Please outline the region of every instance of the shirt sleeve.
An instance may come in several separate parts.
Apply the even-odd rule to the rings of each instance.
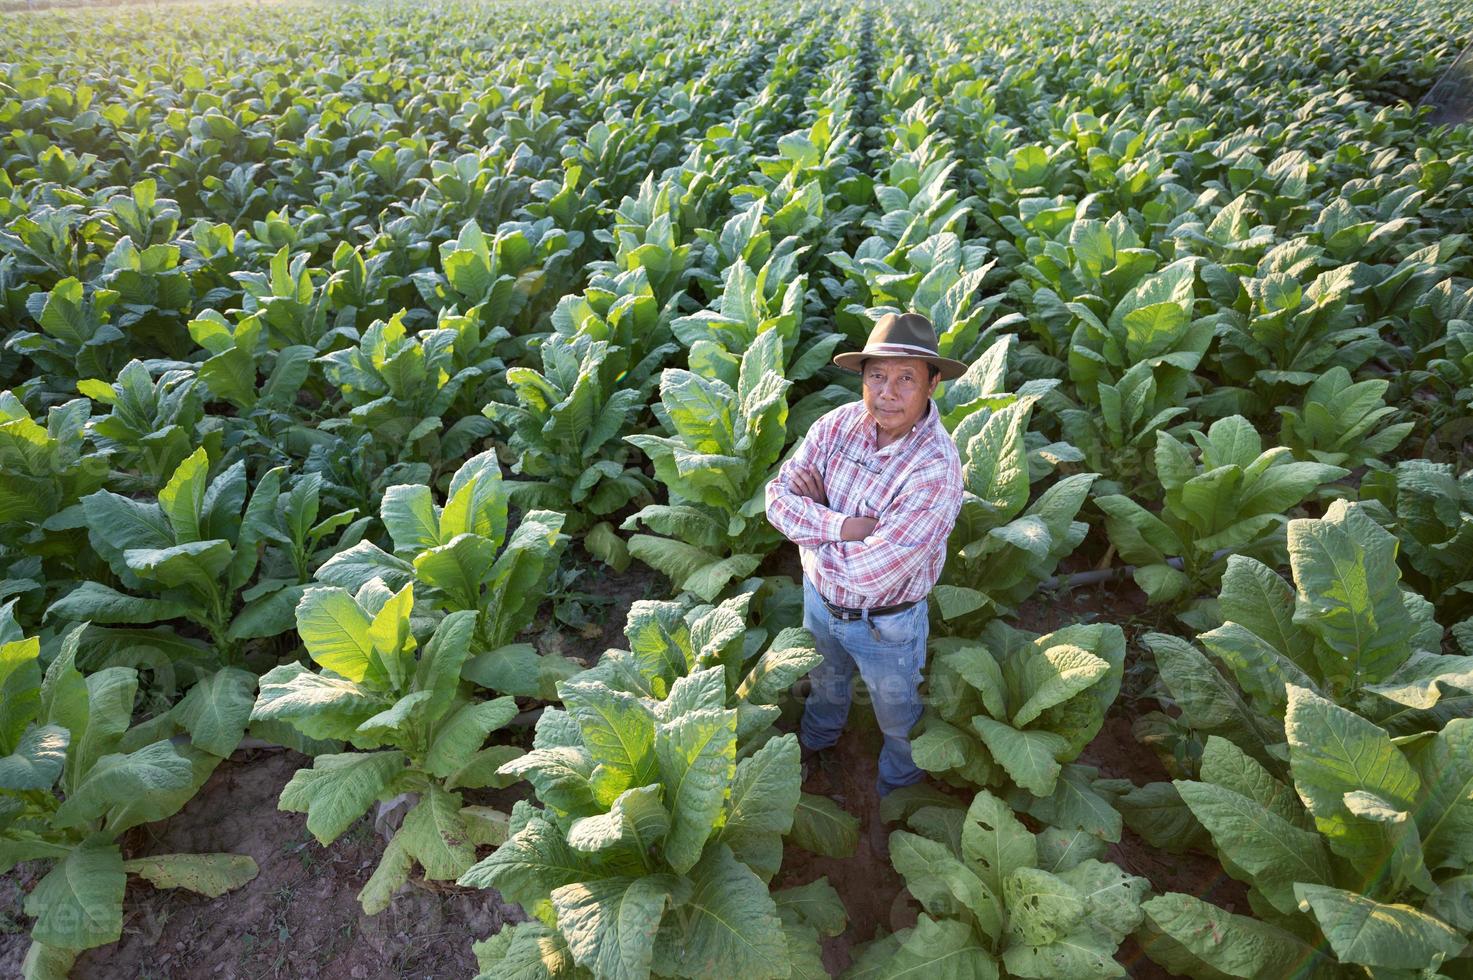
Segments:
[[[859,595],[873,599],[899,590],[924,570],[934,554],[934,549],[943,544],[951,532],[961,505],[961,487],[950,478],[944,476],[921,484],[897,496],[880,516],[873,532],[861,541],[837,541],[824,544],[816,550],[819,571],[824,580]]]
[[[806,466],[817,468],[816,461],[824,455],[823,449],[831,428],[820,421],[812,426],[795,451],[780,467],[777,475],[768,485],[766,491],[766,515],[774,528],[801,547],[814,548],[821,544],[840,541],[843,523],[846,516],[792,490],[790,482],[796,468]]]

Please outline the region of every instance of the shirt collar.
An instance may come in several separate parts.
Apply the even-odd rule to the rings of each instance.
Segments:
[[[928,399],[926,411],[907,434],[882,449],[878,445],[878,428],[860,402],[859,427],[865,451],[870,454],[885,457],[893,456],[907,450],[918,440],[925,438],[925,431],[932,427],[938,417],[938,410],[933,399]]]

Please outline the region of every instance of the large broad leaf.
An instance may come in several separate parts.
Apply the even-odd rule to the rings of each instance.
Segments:
[[[217,756],[227,757],[235,750],[249,722],[255,701],[257,678],[249,672],[236,668],[224,668],[198,682],[172,710],[173,719],[189,733],[193,744]]]
[[[209,897],[218,897],[253,880],[259,871],[256,863],[249,855],[221,853],[208,854],[175,854],[153,855],[124,862],[123,868],[126,872],[138,875],[157,888],[180,888]]]
[[[648,870],[656,847],[670,830],[671,818],[661,801],[662,787],[656,784],[628,789],[614,801],[608,812],[581,818],[572,823],[567,834],[567,844],[575,850],[604,857],[627,856]]]
[[[297,608],[297,629],[312,659],[321,666],[355,682],[382,683],[383,677],[371,677],[374,652],[370,629],[373,620],[345,590],[334,586],[307,589]]]
[[[994,895],[1002,895],[1003,881],[1017,868],[1037,866],[1037,842],[1004,802],[985,790],[980,790],[970,805],[963,826],[961,843],[964,858]]]
[[[753,839],[769,836],[772,843],[792,829],[794,813],[800,798],[800,752],[796,735],[788,734],[771,740],[737,766],[727,807],[726,822],[718,839],[729,844],[738,858],[752,866],[760,874],[777,873],[777,866],[763,866],[753,858],[761,844]]]
[[[1235,623],[1252,633],[1303,670],[1312,668],[1313,635],[1293,621],[1294,605],[1294,590],[1273,569],[1254,559],[1240,555],[1231,555],[1228,559],[1219,600],[1221,615],[1226,622]]]
[[[654,971],[660,975],[675,975],[700,980],[779,980],[789,975],[786,945],[776,907],[761,879],[736,859],[725,845],[714,845],[690,873],[693,892],[683,907],[685,926],[679,929],[664,928],[658,937]]]
[[[1268,763],[1273,759],[1267,748],[1283,740],[1273,721],[1255,712],[1244,700],[1238,687],[1230,681],[1200,652],[1180,638],[1158,633],[1149,633],[1143,639],[1154,655],[1161,678],[1192,728],[1204,734],[1218,734],[1242,747],[1261,762]]]
[[[852,856],[858,844],[860,819],[843,810],[830,798],[800,792],[799,801],[793,813],[793,825],[788,840],[800,848],[825,857],[844,858]]]
[[[1013,713],[1012,724],[1020,729],[1033,721],[1045,710],[1063,702],[1091,685],[1105,675],[1111,669],[1109,663],[1080,647],[1061,643],[1042,650],[1027,658],[1023,666],[1023,683],[1028,696],[1026,701]]]
[[[1003,881],[1003,894],[1009,915],[1009,930],[1019,941],[1031,946],[1046,945],[1073,931],[1085,914],[1084,897],[1076,888],[1051,873],[1033,867],[1019,867],[1008,875]]]
[[[1314,632],[1321,640],[1321,674],[1338,687],[1353,687],[1383,679],[1410,655],[1413,630],[1398,584],[1400,573],[1396,564],[1397,539],[1378,526],[1363,510],[1340,500],[1333,504],[1323,520],[1291,520],[1288,530],[1290,560],[1298,590],[1298,603],[1293,621]]]
[[[1290,686],[1286,727],[1296,788],[1332,849],[1361,868],[1377,868],[1390,857],[1384,829],[1376,822],[1357,815],[1347,806],[1346,794],[1368,793],[1404,813],[1414,809],[1421,783],[1415,771],[1383,730],[1352,712],[1305,689]]]
[[[439,724],[424,761],[424,768],[434,775],[449,778],[467,766],[483,744],[489,733],[504,726],[516,716],[518,709],[515,701],[508,696],[490,701],[462,705]]]
[[[1393,969],[1420,970],[1435,968],[1443,959],[1456,955],[1466,944],[1465,938],[1441,920],[1406,905],[1381,903],[1363,895],[1323,885],[1297,884],[1295,890],[1301,909],[1313,914],[1341,963]]]
[[[404,848],[405,853],[423,867],[427,879],[444,881],[458,879],[475,861],[475,849],[467,824],[461,814],[462,801],[459,794],[448,792],[432,782],[406,817],[394,840]]]
[[[1450,721],[1435,737],[1421,740],[1412,750],[1411,759],[1420,775],[1426,796],[1415,816],[1429,867],[1467,868],[1473,865],[1473,719],[1459,718]]]
[[[475,980],[575,980],[578,970],[562,934],[535,920],[506,928],[473,946],[481,972]]]
[[[121,936],[123,899],[126,883],[122,857],[117,845],[102,835],[93,835],[53,866],[25,899],[25,913],[37,919],[30,932],[34,940],[52,946],[84,950],[116,941]]]
[[[128,595],[100,583],[88,581],[81,584],[50,605],[46,615],[74,621],[89,621],[101,624],[147,624],[181,618],[191,610],[187,604],[166,600]]]
[[[904,831],[895,831],[890,835],[889,850],[892,864],[905,880],[909,893],[932,915],[959,918],[973,917],[984,932],[995,940],[1001,935],[1003,922],[1003,909],[1001,898],[990,890],[976,872],[966,866],[947,845]]]
[[[785,922],[798,921],[811,926],[822,936],[831,937],[840,935],[846,927],[847,915],[844,905],[838,893],[825,877],[812,882],[773,893],[778,912]]]
[[[627,788],[644,785],[652,780],[656,771],[655,744],[655,716],[638,696],[610,688],[599,682],[580,682],[575,679],[558,687],[566,710],[579,725],[583,742],[595,762],[603,771],[596,787],[599,802],[607,805]]]
[[[736,711],[706,709],[692,712],[658,726],[655,738],[655,750],[667,805],[672,814],[672,825],[665,842],[665,855],[672,868],[681,873],[687,872],[696,864],[721,812],[735,772],[736,760]]]
[[[464,887],[495,888],[509,901],[530,909],[549,898],[552,891],[560,886],[596,877],[596,868],[587,855],[574,850],[568,846],[563,834],[538,811],[533,810],[525,825],[516,830],[513,836],[490,856],[476,864],[460,876],[457,883]]]
[[[1309,973],[1320,955],[1296,935],[1250,917],[1232,914],[1192,896],[1173,892],[1153,898],[1142,905],[1147,921],[1140,943],[1150,958],[1178,975],[1207,978],[1232,977],[1247,980],[1290,977]]]
[[[558,927],[576,961],[597,976],[620,980],[642,980],[649,975],[655,940],[661,920],[675,890],[682,882],[670,875],[650,875],[636,878],[616,877],[566,885],[552,891],[552,903],[557,915]]]
[[[286,722],[310,738],[323,739],[346,739],[353,736],[360,724],[389,705],[387,697],[376,694],[357,682],[316,674],[300,663],[291,663],[275,667],[260,678],[260,688],[251,716],[253,722]]]
[[[1203,847],[1209,843],[1209,839],[1171,782],[1158,781],[1135,787],[1120,796],[1115,803],[1128,827],[1152,846],[1174,853],[1182,853],[1189,849]]]
[[[404,767],[406,756],[398,750],[372,753],[354,753],[318,756],[311,769],[298,770],[283,790],[279,802],[280,810],[308,813],[307,827],[324,846],[335,839],[366,811],[381,795],[389,782]]]
[[[1053,792],[1061,769],[1057,759],[1070,747],[1067,739],[1053,732],[1043,731],[1021,731],[982,715],[972,718],[972,723],[993,757],[1017,784],[1037,796],[1046,796]]]
[[[177,467],[167,484],[159,491],[158,502],[173,528],[175,540],[181,544],[201,541],[201,522],[207,485],[208,457],[205,448],[197,449]]]
[[[1290,823],[1253,800],[1225,788],[1205,783],[1177,780],[1175,786],[1200,823],[1207,829],[1224,861],[1250,875],[1252,883],[1277,910],[1291,915],[1298,906],[1292,889],[1298,882],[1325,883],[1333,879],[1328,858],[1318,835]]]
[[[914,928],[870,944],[845,976],[846,980],[893,980],[924,977],[928,980],[997,980],[999,973],[996,962],[974,931],[964,922],[949,919],[937,920],[922,914]]]
[[[157,795],[162,796],[190,785],[194,774],[191,762],[167,740],[161,740],[130,753],[116,753],[103,756],[83,774],[81,780],[52,817],[58,827],[79,827],[95,819],[116,804]]]
[[[13,753],[0,759],[0,790],[19,791],[51,789],[63,772],[71,733],[57,725],[31,726],[20,739]]]
[[[410,484],[390,486],[384,491],[381,509],[381,518],[394,543],[395,552],[415,554],[441,544],[439,522],[430,488],[423,485]]]

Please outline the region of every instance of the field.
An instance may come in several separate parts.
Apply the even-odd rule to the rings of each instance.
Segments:
[[[891,978],[1473,979],[1473,127],[1432,125],[1418,102],[1473,37],[1473,6],[1458,0],[978,0],[342,3],[283,0],[0,12],[0,661],[0,976],[79,977]],[[971,366],[934,399],[962,459],[966,494],[936,590],[914,753],[929,782],[876,797],[877,728],[863,693],[829,764],[804,773],[795,730],[817,653],[803,623],[799,555],[764,517],[765,486],[816,418],[860,394],[831,356],[861,347],[878,317],[903,310],[931,318],[943,353]]]

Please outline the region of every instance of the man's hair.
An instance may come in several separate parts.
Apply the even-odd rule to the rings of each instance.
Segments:
[[[927,361],[926,365],[928,372],[928,381],[935,381],[939,375],[940,371],[939,367]],[[860,363],[860,373],[862,374],[866,368],[869,360],[874,358],[865,358]]]

